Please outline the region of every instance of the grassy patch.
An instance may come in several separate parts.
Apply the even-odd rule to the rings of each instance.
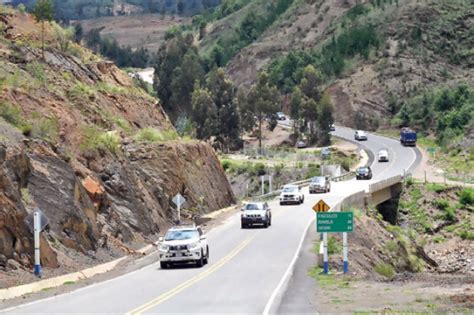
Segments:
[[[174,130],[160,131],[156,129],[149,127],[148,127],[139,131],[137,135],[136,136],[136,140],[140,142],[147,142],[151,143],[156,142],[162,142],[180,139],[178,135]]]
[[[75,284],[75,281],[66,281],[62,284],[65,285],[71,285]]]
[[[23,118],[23,114],[21,110],[18,106],[5,102],[0,102],[0,116],[8,123],[14,126],[20,130],[24,135],[29,135],[31,131],[32,127],[30,123],[25,119]]]
[[[96,151],[100,149],[108,151],[115,154],[118,150],[121,144],[121,139],[116,133],[112,132],[101,132],[98,128],[94,127],[88,127],[83,130],[83,138],[80,147],[81,151],[86,152],[92,152]]]
[[[433,192],[440,193],[446,190],[446,186],[440,184],[434,183],[430,183],[432,184],[427,184],[426,187],[427,190]]]
[[[310,277],[314,278],[317,282],[318,285],[322,288],[333,288],[348,289],[352,288],[350,284],[351,284],[351,279],[343,276],[342,277],[333,275],[331,274],[327,275],[322,273],[322,269],[316,266],[309,269],[308,273]]]
[[[95,91],[90,87],[89,86],[78,81],[72,88],[68,90],[67,94],[69,98],[71,101],[90,100],[94,100],[96,96]]]
[[[34,61],[30,63],[27,63],[26,68],[27,72],[41,84],[43,85],[47,83],[47,76],[43,65],[36,61]]]
[[[328,253],[329,255],[338,254],[342,252],[342,242],[334,237],[333,236],[329,236],[328,239]]]
[[[389,264],[383,263],[378,263],[374,268],[375,272],[389,279],[392,279],[395,275],[395,271],[393,267]]]
[[[466,206],[470,206],[474,205],[474,189],[472,188],[466,188],[462,190],[459,195],[459,202],[464,205]]]
[[[126,93],[126,89],[122,87],[117,86],[106,82],[100,82],[96,84],[96,89],[101,92],[103,93],[110,94],[124,94]]]

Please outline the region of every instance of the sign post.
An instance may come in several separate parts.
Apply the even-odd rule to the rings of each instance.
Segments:
[[[323,234],[323,249],[324,251],[323,256],[324,260],[323,265],[323,273],[327,275],[329,271],[328,256],[328,238],[327,233],[343,233],[343,267],[344,273],[349,273],[348,252],[347,232],[353,232],[353,212],[328,212],[330,208],[323,200],[321,200],[313,206],[313,209],[316,213],[316,231]]]
[[[328,251],[328,238],[327,233],[320,233],[322,234],[323,242],[323,271],[324,275],[329,273]],[[316,224],[318,227],[318,214],[321,212],[326,212],[330,210],[330,206],[324,202],[324,200],[320,199],[312,208],[316,213]]]
[[[347,232],[343,232],[343,270],[346,275],[348,272],[348,249],[347,236]]]
[[[261,195],[264,195],[265,194],[264,189],[264,177],[262,174],[261,179]]]
[[[180,218],[180,211],[181,205],[185,203],[186,201],[184,197],[179,193],[178,194],[177,193],[173,199],[172,198],[173,203],[177,206],[178,218],[178,225],[182,224],[181,223]]]
[[[41,221],[41,217],[40,212],[35,210],[33,215],[34,223],[33,221],[34,229],[34,251],[35,257],[34,274],[39,277],[41,277],[41,272],[40,251],[40,243]]]

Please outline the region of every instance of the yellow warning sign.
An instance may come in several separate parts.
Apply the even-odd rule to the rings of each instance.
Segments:
[[[330,208],[331,207],[327,204],[321,199],[320,201],[315,204],[312,208],[315,212],[328,212]]]

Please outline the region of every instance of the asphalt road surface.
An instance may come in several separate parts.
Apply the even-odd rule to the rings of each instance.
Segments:
[[[258,313],[275,313],[279,310],[292,311],[291,307],[281,305],[286,288],[291,279],[293,268],[308,230],[314,228],[315,213],[310,208],[322,198],[330,205],[334,205],[347,195],[368,188],[369,183],[403,173],[411,167],[417,160],[416,150],[403,147],[395,140],[369,134],[363,145],[375,154],[383,147],[389,149],[390,159],[388,163],[373,162],[373,181],[352,181],[332,183],[332,191],[328,194],[309,195],[305,187],[305,202],[301,205],[280,206],[277,201],[268,202],[273,212],[272,226],[267,229],[261,228],[240,229],[240,213],[231,217],[223,224],[207,233],[210,250],[210,263],[203,268],[183,267],[161,270],[158,262],[124,276],[65,294],[23,305],[3,311],[10,314],[19,313],[54,314],[77,313],[151,314],[182,313],[237,313],[241,314]],[[353,130],[338,127],[335,133],[339,137],[353,139]],[[317,304],[313,311],[317,312]]]

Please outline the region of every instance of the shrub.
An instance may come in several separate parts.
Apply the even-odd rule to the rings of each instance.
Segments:
[[[456,209],[453,207],[448,207],[444,209],[444,217],[446,221],[448,221],[452,222],[456,220],[456,217],[455,213]]]
[[[38,62],[34,61],[35,62],[28,63],[26,66],[26,70],[36,79],[42,84],[45,84],[47,81],[47,76],[44,68],[42,64]]]
[[[447,200],[443,199],[437,199],[433,200],[432,204],[438,208],[440,210],[446,210],[449,206],[449,202]]]
[[[173,130],[160,131],[151,127],[147,127],[139,131],[136,137],[136,140],[142,142],[151,142],[166,141],[175,140],[179,138],[178,134]]]
[[[340,253],[342,250],[342,246],[340,241],[339,241],[334,237],[333,236],[329,236],[328,239],[328,254],[330,255]]]
[[[464,240],[474,240],[474,232],[466,229],[459,230],[457,234]]]
[[[112,121],[126,133],[129,134],[131,134],[132,130],[132,128],[129,123],[128,121],[121,117],[114,117]]]
[[[121,142],[120,138],[116,133],[112,132],[105,132],[100,135],[98,139],[98,144],[100,149],[101,148],[106,149],[112,153],[116,154]]]
[[[232,162],[228,160],[223,160],[222,159],[221,164],[224,170],[225,171],[229,170],[232,164]]]
[[[422,260],[418,257],[415,255],[411,254],[409,255],[408,256],[408,261],[410,269],[413,272],[420,272],[424,270],[424,265]]]
[[[161,135],[159,131],[153,128],[149,127],[148,127],[139,131],[136,137],[137,140],[141,142],[156,142],[162,140]]]
[[[97,90],[103,93],[116,94],[125,94],[126,92],[126,90],[122,87],[117,86],[106,82],[100,82],[96,84],[96,86]]]
[[[444,186],[439,184],[433,183],[432,184],[428,184],[426,187],[428,191],[430,191],[438,193],[442,192],[447,188]]]
[[[35,121],[32,127],[31,131],[33,136],[46,140],[51,141],[57,141],[59,137],[59,121],[55,118],[43,118],[38,121]]]
[[[83,130],[83,138],[80,147],[81,150],[87,152],[92,152],[102,149],[107,150],[115,154],[120,146],[121,142],[120,138],[118,134],[114,132],[101,132],[98,128],[94,127],[88,127]]]
[[[0,104],[0,117],[1,117],[7,122],[14,126],[19,127],[23,122],[22,113],[20,108],[14,105],[8,103],[2,102]]]
[[[391,240],[386,243],[386,247],[389,252],[397,252],[399,247],[397,241]]]
[[[253,171],[252,173],[258,176],[262,176],[266,174],[266,168],[264,164],[262,163],[257,163],[253,165]]]
[[[91,88],[85,84],[82,84],[84,83],[78,81],[67,93],[69,98],[73,101],[77,101],[83,99],[87,99],[91,100],[95,99],[95,91]]]
[[[389,279],[392,279],[395,275],[395,271],[393,267],[389,264],[384,263],[380,263],[376,265],[374,269],[377,273]]]
[[[474,189],[472,188],[466,188],[462,190],[459,195],[459,202],[464,205],[474,205]]]

